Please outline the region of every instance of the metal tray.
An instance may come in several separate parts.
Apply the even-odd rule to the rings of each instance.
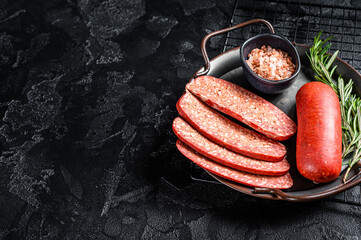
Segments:
[[[209,75],[229,81],[239,85],[262,97],[275,105],[282,110],[297,123],[295,100],[295,96],[300,87],[308,82],[313,81],[313,72],[306,54],[309,48],[307,46],[294,43],[295,46],[300,56],[302,66],[298,77],[291,87],[286,91],[280,94],[274,95],[270,95],[262,93],[253,88],[247,81],[241,66],[240,55],[240,46],[229,50],[214,58],[210,62],[206,50],[206,44],[209,39],[214,36],[241,28],[248,25],[256,23],[262,23],[266,25],[272,33],[274,30],[272,26],[269,22],[262,19],[255,19],[231,27],[213,32],[204,37],[201,46],[202,53],[206,63],[205,67],[198,70],[191,79],[190,82],[196,77],[202,75]],[[239,184],[225,179],[210,173],[211,176],[221,183],[243,193],[260,198],[276,200],[281,200],[302,202],[320,199],[342,192],[361,183],[361,170],[357,169],[353,169],[350,173],[347,183],[342,183],[343,173],[334,181],[326,184],[316,184],[300,175],[296,166],[296,135],[283,142],[287,149],[287,159],[291,165],[290,173],[294,181],[292,188],[283,191],[277,189],[255,188]],[[357,95],[361,97],[361,75],[351,66],[338,57],[333,64],[338,65],[335,76],[342,75],[345,80],[352,79],[354,82],[354,90]]]
[[[296,166],[295,152],[296,144],[296,136],[292,136],[289,140],[282,142],[287,147],[287,159],[291,166],[290,173],[294,181],[293,187],[287,190],[283,191],[275,189],[253,188],[230,181],[210,173],[209,174],[221,183],[238,191],[255,197],[275,200],[298,201],[309,201],[324,198],[346,190],[361,183],[360,171],[351,171],[349,180],[345,183],[342,182],[342,173],[338,179],[330,183],[324,184],[315,184],[301,176],[298,172]],[[269,101],[285,112],[290,117],[297,123],[296,115],[295,96],[299,88],[304,84],[313,80],[313,73],[306,54],[308,47],[300,44],[295,44],[297,50],[300,56],[302,65],[301,71],[297,79],[294,83],[286,92],[275,95],[269,95],[259,92],[248,83],[244,75],[240,62],[240,54],[239,47],[230,50],[212,59],[209,64],[209,69],[206,74],[214,77],[221,78],[239,85],[251,91]],[[354,88],[357,94],[361,97],[361,75],[348,64],[339,58],[334,61],[337,66],[336,76],[340,74],[346,79],[353,79],[354,83]],[[196,73],[204,73],[204,68],[202,68]]]

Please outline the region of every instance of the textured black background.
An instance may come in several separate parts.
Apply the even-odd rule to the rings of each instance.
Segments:
[[[150,0],[74,0],[26,1],[0,0],[0,139],[1,148],[0,167],[0,239],[235,239],[357,239],[361,234],[361,207],[323,201],[301,204],[269,201],[251,198],[220,185],[192,181],[189,176],[189,163],[175,149],[175,137],[171,130],[171,122],[176,115],[175,104],[182,93],[186,82],[203,63],[199,47],[201,40],[207,33],[228,26],[235,1],[177,0],[162,1]],[[210,41],[209,50],[211,57],[221,53],[225,38],[218,37]]]

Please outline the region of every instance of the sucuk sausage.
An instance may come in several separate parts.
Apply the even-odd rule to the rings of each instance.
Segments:
[[[231,121],[205,104],[190,93],[186,91],[186,92],[178,101],[176,106],[179,114],[200,133],[212,141],[231,150],[246,156],[262,160],[271,161],[281,161],[284,157],[286,153],[286,149],[284,145],[265,136],[251,130],[245,128]]]
[[[271,162],[259,160],[247,157],[234,152],[227,149],[209,140],[203,136],[180,117],[177,117],[173,122],[173,130],[177,137],[184,143],[190,147],[197,152],[206,157],[223,165],[239,170],[246,172],[257,174],[266,175],[271,175],[278,176],[286,174],[289,170],[290,166],[285,157],[282,161],[276,162]]]
[[[179,151],[186,157],[202,168],[216,175],[235,182],[254,187],[270,188],[281,189],[286,189],[290,188],[293,184],[292,178],[289,173],[281,176],[270,176],[258,175],[237,170],[224,166],[212,161],[198,153],[179,140],[175,143]]]
[[[293,120],[288,117],[284,112],[269,102],[257,95],[237,85],[224,80],[209,76],[201,76],[188,83],[186,87],[192,93],[210,106],[238,120],[272,139],[280,141],[286,140],[296,133],[297,127]]]
[[[316,82],[310,82],[301,87],[296,96],[296,102],[298,125],[298,130],[296,146],[296,156],[297,168],[304,177],[311,180],[316,183],[323,183],[335,180],[340,174],[342,162],[342,138],[341,117],[339,100],[333,89],[324,83]]]

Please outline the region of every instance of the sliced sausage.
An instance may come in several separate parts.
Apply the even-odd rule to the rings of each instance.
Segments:
[[[227,149],[209,140],[203,136],[180,117],[177,117],[173,122],[173,131],[181,141],[190,147],[197,152],[208,158],[221,164],[239,170],[247,172],[256,174],[269,175],[283,175],[289,171],[290,166],[286,159],[278,162],[271,162],[259,160],[247,157],[234,152]]]
[[[293,120],[288,117],[284,112],[269,102],[257,95],[237,85],[224,80],[209,76],[201,76],[187,84],[186,88],[195,95],[212,107],[242,122],[257,131],[275,140],[281,141],[286,140],[296,133],[297,127]]]
[[[332,88],[323,83],[317,82],[310,82],[301,87],[296,96],[296,103],[298,123],[298,131],[296,145],[296,157],[297,167],[301,175],[317,183],[323,183],[335,180],[340,174],[342,162],[342,135],[340,105],[338,97]]]
[[[268,176],[258,175],[237,170],[219,164],[199,154],[182,142],[178,140],[176,145],[180,152],[186,157],[202,168],[216,175],[235,182],[254,187],[285,189],[290,188],[293,184],[292,178],[289,173],[281,176]]]
[[[180,115],[191,125],[204,136],[220,145],[243,155],[262,160],[271,161],[281,161],[284,157],[286,153],[286,149],[284,145],[265,136],[243,127],[231,121],[205,104],[187,91],[179,100],[177,103],[177,109]]]

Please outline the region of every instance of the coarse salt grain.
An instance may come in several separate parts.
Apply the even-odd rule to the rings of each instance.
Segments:
[[[284,51],[280,49],[274,49],[270,46],[263,45],[260,49],[256,48],[251,51],[248,56],[249,59],[246,61],[250,68],[258,75],[263,78],[270,80],[280,80],[288,78],[292,76],[296,70],[296,65],[292,62],[292,58]]]

